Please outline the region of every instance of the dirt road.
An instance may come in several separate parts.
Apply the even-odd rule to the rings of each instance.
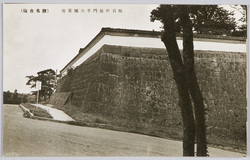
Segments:
[[[21,109],[16,105],[4,105],[3,112],[3,155],[7,157],[10,156],[48,156],[52,157],[55,156],[65,156],[69,157],[82,156],[156,156],[182,156],[182,142],[130,133],[121,132],[87,127],[82,127],[53,122],[23,118]],[[210,148],[209,150],[211,156],[231,156],[242,157],[243,154],[225,151],[218,149]]]

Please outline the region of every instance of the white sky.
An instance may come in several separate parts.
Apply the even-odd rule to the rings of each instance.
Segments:
[[[27,80],[26,75],[35,75],[39,71],[51,68],[52,69],[60,71],[78,52],[80,48],[83,48],[98,34],[102,27],[104,27],[150,30],[160,30],[160,22],[150,22],[150,12],[159,5],[124,5],[120,4],[112,5],[107,4],[103,5],[69,4],[65,5],[53,4],[5,4],[4,7],[3,37],[4,36],[3,45],[4,49],[3,56],[3,90],[5,91],[10,90],[12,93],[16,88],[19,93],[28,93],[31,91],[30,87],[26,85]],[[21,9],[48,9],[50,13],[22,13]],[[86,13],[87,9],[105,9],[103,10],[110,9],[111,13]],[[84,9],[85,13],[62,13],[62,9]],[[122,13],[112,13],[112,9],[122,9]]]
[[[31,75],[36,75],[36,72],[50,68],[60,71],[78,52],[80,48],[83,48],[98,34],[102,27],[123,28],[133,29],[158,30],[161,24],[158,22],[154,23],[150,22],[150,11],[159,5],[86,5],[82,4],[76,5],[72,4],[64,5],[32,5],[22,4],[16,5],[12,4],[4,5],[4,40],[3,73],[3,91],[9,90],[13,92],[15,88],[20,93],[28,93],[31,91],[29,87],[25,85],[28,79],[24,76]],[[62,13],[62,9],[84,9],[85,12],[89,9],[122,9],[122,13],[67,13]],[[22,13],[20,9],[32,9],[42,8],[49,9],[49,13]]]

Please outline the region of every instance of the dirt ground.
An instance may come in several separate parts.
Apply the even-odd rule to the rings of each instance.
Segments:
[[[44,156],[43,157],[65,156],[64,157],[105,156],[113,157],[114,156],[124,156],[128,157],[133,156],[182,156],[182,142],[131,133],[121,132],[95,128],[75,126],[66,124],[25,118],[22,115],[22,110],[16,105],[4,105],[3,110],[3,156],[8,157],[12,156],[17,157],[19,156],[24,157]],[[209,148],[210,156],[221,157],[221,156],[226,157],[230,156],[237,157],[241,157],[245,155],[213,148]]]

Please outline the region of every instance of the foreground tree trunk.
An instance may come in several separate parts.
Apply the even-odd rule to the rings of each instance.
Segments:
[[[205,118],[204,107],[203,98],[197,80],[196,74],[194,68],[194,55],[193,42],[193,38],[192,23],[189,17],[188,6],[180,6],[180,12],[181,12],[180,16],[181,22],[183,29],[183,56],[184,64],[186,71],[186,75],[188,83],[189,89],[190,94],[194,103],[195,113],[196,130],[197,152],[197,156],[207,156],[207,152],[206,131]]]
[[[168,52],[169,57],[171,66],[173,71],[175,82],[176,82],[179,99],[179,105],[181,110],[183,125],[183,156],[194,156],[194,152],[195,130],[195,126],[192,108],[192,106],[189,94],[189,86],[187,81],[185,68],[182,61],[180,52],[176,40],[174,18],[172,8],[170,5],[163,5],[160,7],[164,8],[164,16],[163,20],[164,28],[164,32],[162,36],[162,40]]]

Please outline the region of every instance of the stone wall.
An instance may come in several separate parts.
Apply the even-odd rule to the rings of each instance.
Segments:
[[[115,123],[119,123],[126,127],[133,128],[139,131],[146,127],[150,134],[160,135],[165,137],[182,138],[182,124],[180,112],[178,105],[178,97],[176,87],[166,51],[165,49],[142,48],[114,46],[104,45],[100,50],[85,62],[76,68],[60,80],[57,89],[57,93],[64,92],[72,92],[70,98],[67,102],[78,107],[80,111],[110,118]],[[246,109],[247,105],[246,100],[246,57],[245,53],[216,52],[217,51],[195,51],[195,67],[199,83],[204,97],[204,101],[207,108],[207,129],[209,142],[215,144],[222,142],[229,145],[232,144],[241,146],[246,144]]]

